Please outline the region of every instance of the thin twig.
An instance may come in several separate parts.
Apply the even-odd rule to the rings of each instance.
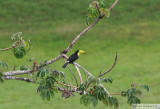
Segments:
[[[81,74],[79,68],[75,65],[73,64],[75,67],[78,73],[81,83],[82,85],[83,83],[83,82]]]
[[[22,41],[22,36],[19,41],[14,45],[10,47],[2,49],[0,49],[0,51],[6,51],[16,47],[19,45],[20,45],[20,44]]]
[[[120,0],[116,0],[109,9],[110,10],[112,10],[118,2]]]
[[[60,82],[56,81],[58,83],[56,84],[61,84],[61,85],[69,87],[78,88],[78,87],[66,84],[64,84]]]
[[[117,60],[117,53],[116,51],[116,55],[114,63],[111,68],[107,71],[97,76],[99,78],[108,73],[113,69],[116,64]]]

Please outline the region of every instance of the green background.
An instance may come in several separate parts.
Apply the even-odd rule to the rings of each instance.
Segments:
[[[108,74],[104,77],[113,77],[113,84],[104,84],[110,93],[118,93],[129,88],[132,83],[140,84],[141,83],[148,84],[152,90],[148,93],[144,90],[144,95],[141,99],[142,103],[147,103],[151,104],[160,103],[159,95],[160,89],[159,85],[160,83],[160,42],[160,4],[160,0],[121,0],[112,11],[109,19],[106,18],[101,20],[98,24],[82,36],[70,52],[67,54],[68,56],[78,49],[82,49],[86,51],[87,55],[81,55],[80,59],[76,61],[90,71],[94,76],[98,75],[100,71],[104,72],[112,66],[115,56],[116,50],[118,53],[118,60],[115,68]],[[85,27],[85,17],[87,14],[87,8],[90,3],[86,0],[66,0],[62,1],[58,0],[0,0],[0,48],[5,48],[9,46],[12,46],[13,42],[10,38],[11,35],[18,32],[22,32],[24,40],[31,40],[32,44],[31,49],[23,59],[16,59],[13,55],[12,50],[0,52],[0,60],[3,60],[9,64],[9,69],[1,69],[4,71],[12,71],[15,64],[17,71],[20,65],[31,65],[34,63],[26,61],[29,58],[36,58],[36,62],[38,63],[45,60],[49,60],[55,57],[70,44],[70,43]],[[95,108],[91,105],[87,107],[80,105],[80,96],[77,94],[68,99],[61,98],[61,92],[48,102],[42,100],[40,96],[36,92],[37,85],[20,81],[11,81],[9,80],[0,85],[0,109],[76,109],[104,109],[109,108],[101,103]],[[49,66],[53,69],[65,72],[67,75],[67,79],[70,80],[71,78],[70,72],[66,69],[62,69],[61,66],[65,63],[62,59],[57,62]],[[130,109],[131,107],[126,103],[127,99],[117,95],[115,96],[119,99],[120,109]],[[106,2],[108,7],[115,1],[111,0]],[[79,75],[75,72],[76,76]],[[70,65],[73,69],[72,65]]]

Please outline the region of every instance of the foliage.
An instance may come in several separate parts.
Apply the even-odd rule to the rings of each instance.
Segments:
[[[98,104],[98,99],[97,101],[96,96],[95,98],[92,94],[88,93],[83,95],[82,96],[80,99],[81,104],[85,104],[83,105],[88,106],[92,101],[92,103],[94,107]]]
[[[100,0],[94,1],[92,0],[92,1],[89,6],[88,11],[87,19],[86,22],[85,22],[87,26],[91,25],[93,21],[99,17],[103,16],[104,14],[108,19],[110,15],[110,10],[108,9],[106,4],[104,0]]]
[[[30,45],[31,47],[29,40],[28,42],[23,40],[23,41],[20,42],[16,41],[15,41],[13,45],[17,45],[17,44],[19,45],[13,48],[13,53],[15,57],[19,59],[19,58],[23,58],[26,54],[26,52],[30,49]],[[18,38],[20,41],[21,38],[19,33],[15,34],[16,36],[18,34]],[[15,36],[12,36],[12,39],[15,40]]]
[[[100,78],[100,81],[107,83],[112,83],[113,82],[112,78],[108,77],[106,78]]]
[[[29,68],[29,67],[25,65],[21,65],[23,66],[20,66],[20,70],[28,70]]]
[[[47,73],[48,75],[50,71],[48,70],[50,69],[42,68],[40,69],[39,69],[37,73],[37,77],[39,77],[44,78]]]
[[[0,67],[7,68],[8,68],[8,64],[5,62],[1,60],[0,61]]]
[[[147,85],[140,84],[140,88],[141,87],[145,89],[146,89],[147,93],[148,92],[150,91],[150,87]]]
[[[54,85],[56,81],[56,80],[53,76],[48,68],[42,68],[37,72],[36,79],[37,82],[35,83],[37,83],[40,85],[37,89],[37,92],[40,93],[40,97],[41,96],[43,100],[45,100],[49,101],[51,97],[53,98],[55,94],[55,91],[57,94],[57,89]]]
[[[98,101],[102,101],[104,105],[112,107],[113,106],[116,108],[118,108],[119,105],[118,100],[117,98],[108,96],[104,90],[104,88],[100,86],[98,86],[94,89],[90,89],[92,90],[86,94],[82,95],[82,97],[80,99],[81,104],[85,104],[83,105],[88,106],[92,101],[92,103],[95,108],[96,105],[97,107]]]
[[[127,97],[128,99],[127,103],[130,105],[133,104],[140,104],[141,102],[139,98],[143,95],[142,90],[138,89],[136,85],[135,86],[131,88],[126,91],[122,91],[121,94],[122,97]],[[142,87],[148,91],[149,91],[149,86],[148,85],[144,85],[140,84],[140,87]]]
[[[21,45],[18,46],[14,48],[13,49],[14,56],[17,58],[23,58],[24,56],[25,55],[26,55],[25,47]]]

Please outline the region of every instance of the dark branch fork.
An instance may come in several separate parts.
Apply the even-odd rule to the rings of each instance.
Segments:
[[[59,55],[55,58],[51,60],[47,61],[47,64],[43,65],[36,66],[36,68],[23,71],[13,71],[3,72],[4,77],[3,78],[7,80],[19,80],[29,82],[33,82],[31,83],[35,82],[31,79],[20,77],[16,77],[12,75],[14,75],[29,74],[38,70],[45,66],[55,62],[62,58],[66,58],[67,60],[67,56],[64,54],[66,54],[71,50],[74,45],[79,39],[82,35],[83,35],[89,30],[102,19],[105,15],[102,15],[100,14],[99,18],[92,24],[86,28],[79,34],[78,34],[68,47],[64,50],[62,51],[60,55]],[[97,76],[97,78],[104,76],[106,74],[111,71],[114,67],[116,63],[117,59],[117,52],[116,55],[115,61],[111,68],[107,71]],[[76,63],[74,63],[77,69],[77,71],[79,70],[78,67],[80,68],[89,75],[92,76],[94,76],[84,68],[78,64]],[[17,46],[21,43],[22,39],[20,39],[20,41],[15,45],[11,47],[4,49],[0,49],[0,51],[3,51],[11,49]],[[117,4],[119,0],[115,0],[115,1],[109,9],[110,10],[112,10],[116,4]],[[102,84],[99,85],[102,86],[109,96],[111,96],[111,94],[109,94],[109,92],[104,88]],[[58,87],[57,87],[59,91],[64,91],[65,89]],[[79,90],[78,92],[76,88],[75,88],[71,91],[81,93]],[[89,86],[91,83],[87,86],[89,87]],[[83,82],[82,80],[81,83]]]

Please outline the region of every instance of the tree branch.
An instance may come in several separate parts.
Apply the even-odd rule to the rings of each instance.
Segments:
[[[31,79],[21,77],[9,76],[4,76],[3,79],[8,80],[19,80],[29,82],[33,82],[31,83],[35,82]]]
[[[109,9],[110,10],[112,10],[118,2],[120,0],[116,0]]]
[[[83,82],[81,74],[79,68],[75,65],[73,64],[77,71],[81,82],[82,85],[83,83]]]
[[[48,65],[54,62],[55,62],[61,58],[62,58],[62,55],[58,55],[57,57],[49,61],[47,61],[47,64],[43,65],[41,65],[37,66],[37,68],[30,70],[32,69],[27,70],[17,71],[13,71],[3,72],[3,75],[6,76],[19,75],[31,73],[36,71],[42,68],[43,67]]]
[[[79,64],[75,63],[73,63],[79,67],[85,72],[89,75],[93,77],[94,77],[91,73],[81,66]],[[111,96],[110,94],[105,87],[100,83],[100,86],[103,87],[108,96],[112,97]],[[91,84],[93,82],[91,81],[89,84]],[[88,85],[86,89],[90,86]]]
[[[16,47],[22,42],[22,36],[19,41],[14,45],[10,47],[2,49],[0,49],[0,51],[6,51]]]
[[[116,64],[117,60],[117,53],[116,51],[116,55],[114,63],[111,68],[107,71],[97,76],[99,78],[108,73],[113,69]]]

